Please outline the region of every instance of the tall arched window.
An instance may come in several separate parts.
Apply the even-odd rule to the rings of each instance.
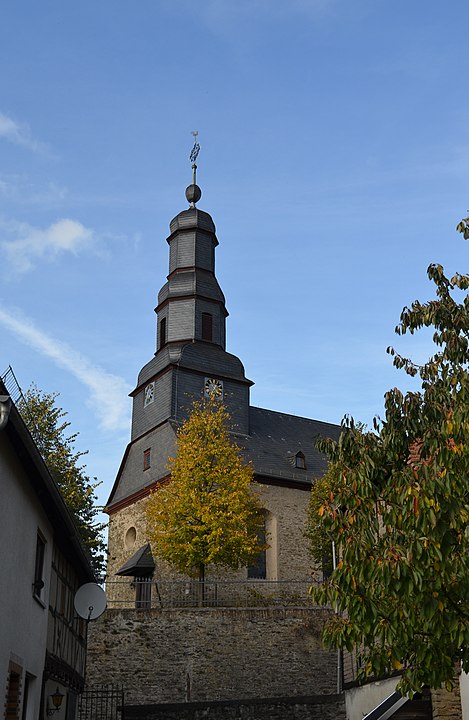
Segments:
[[[266,579],[267,575],[267,565],[266,550],[264,549],[259,552],[248,567],[248,579]],[[264,545],[266,542],[267,533],[266,532],[266,511],[261,511],[262,522],[261,523],[258,530],[258,539],[260,544]]]

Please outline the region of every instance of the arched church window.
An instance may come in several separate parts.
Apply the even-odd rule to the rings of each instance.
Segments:
[[[267,575],[267,564],[266,549],[259,551],[248,568],[248,579],[266,579]],[[264,545],[266,544],[266,539],[267,535],[266,528],[266,512],[261,510],[261,516],[262,520],[258,530],[258,538],[259,544]]]
[[[125,547],[127,550],[131,550],[134,546],[136,541],[136,536],[137,534],[136,529],[133,525],[127,529],[127,530],[125,534],[124,543]]]

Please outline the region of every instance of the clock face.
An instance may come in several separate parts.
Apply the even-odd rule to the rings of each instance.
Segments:
[[[205,378],[204,385],[204,393],[205,397],[213,397],[217,399],[223,399],[223,381],[215,378]]]
[[[155,383],[153,382],[148,384],[145,388],[144,395],[144,407],[145,407],[154,401],[155,397]]]

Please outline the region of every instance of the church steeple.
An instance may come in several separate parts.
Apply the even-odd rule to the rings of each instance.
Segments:
[[[226,318],[228,314],[223,293],[215,276],[215,249],[218,244],[214,222],[209,214],[196,207],[202,193],[196,182],[196,160],[200,147],[195,139],[190,158],[192,165],[192,184],[185,189],[189,207],[176,215],[170,223],[169,248],[169,272],[165,283],[158,294],[157,315],[157,337],[155,357],[141,369],[133,398],[132,441],[168,421],[179,421],[189,414],[194,400],[215,382],[220,389],[237,431],[246,434],[249,427],[249,388],[252,383],[245,377],[243,365],[237,357],[226,352]]]
[[[189,209],[179,213],[170,223],[170,234],[167,240],[170,247],[169,262],[169,271],[166,284],[159,290],[157,310],[157,352],[170,343],[201,341],[215,343],[225,350],[225,320],[228,314],[225,305],[225,299],[215,276],[215,248],[218,244],[214,224],[210,215],[195,206],[201,196],[201,191],[196,182],[196,159],[201,146],[195,141],[190,157],[192,161],[193,183],[186,188],[186,197],[190,205]]]

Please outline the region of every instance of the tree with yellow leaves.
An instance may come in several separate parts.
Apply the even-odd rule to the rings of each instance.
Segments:
[[[222,401],[213,396],[195,402],[191,414],[178,431],[177,456],[170,460],[171,479],[158,487],[149,498],[146,509],[148,537],[156,554],[182,573],[197,574],[199,581],[203,582],[207,565],[211,565],[234,569],[247,565],[264,546],[259,543],[258,534],[263,521],[257,494],[252,485],[253,475],[251,468],[243,461],[240,451],[229,432],[229,415]]]

